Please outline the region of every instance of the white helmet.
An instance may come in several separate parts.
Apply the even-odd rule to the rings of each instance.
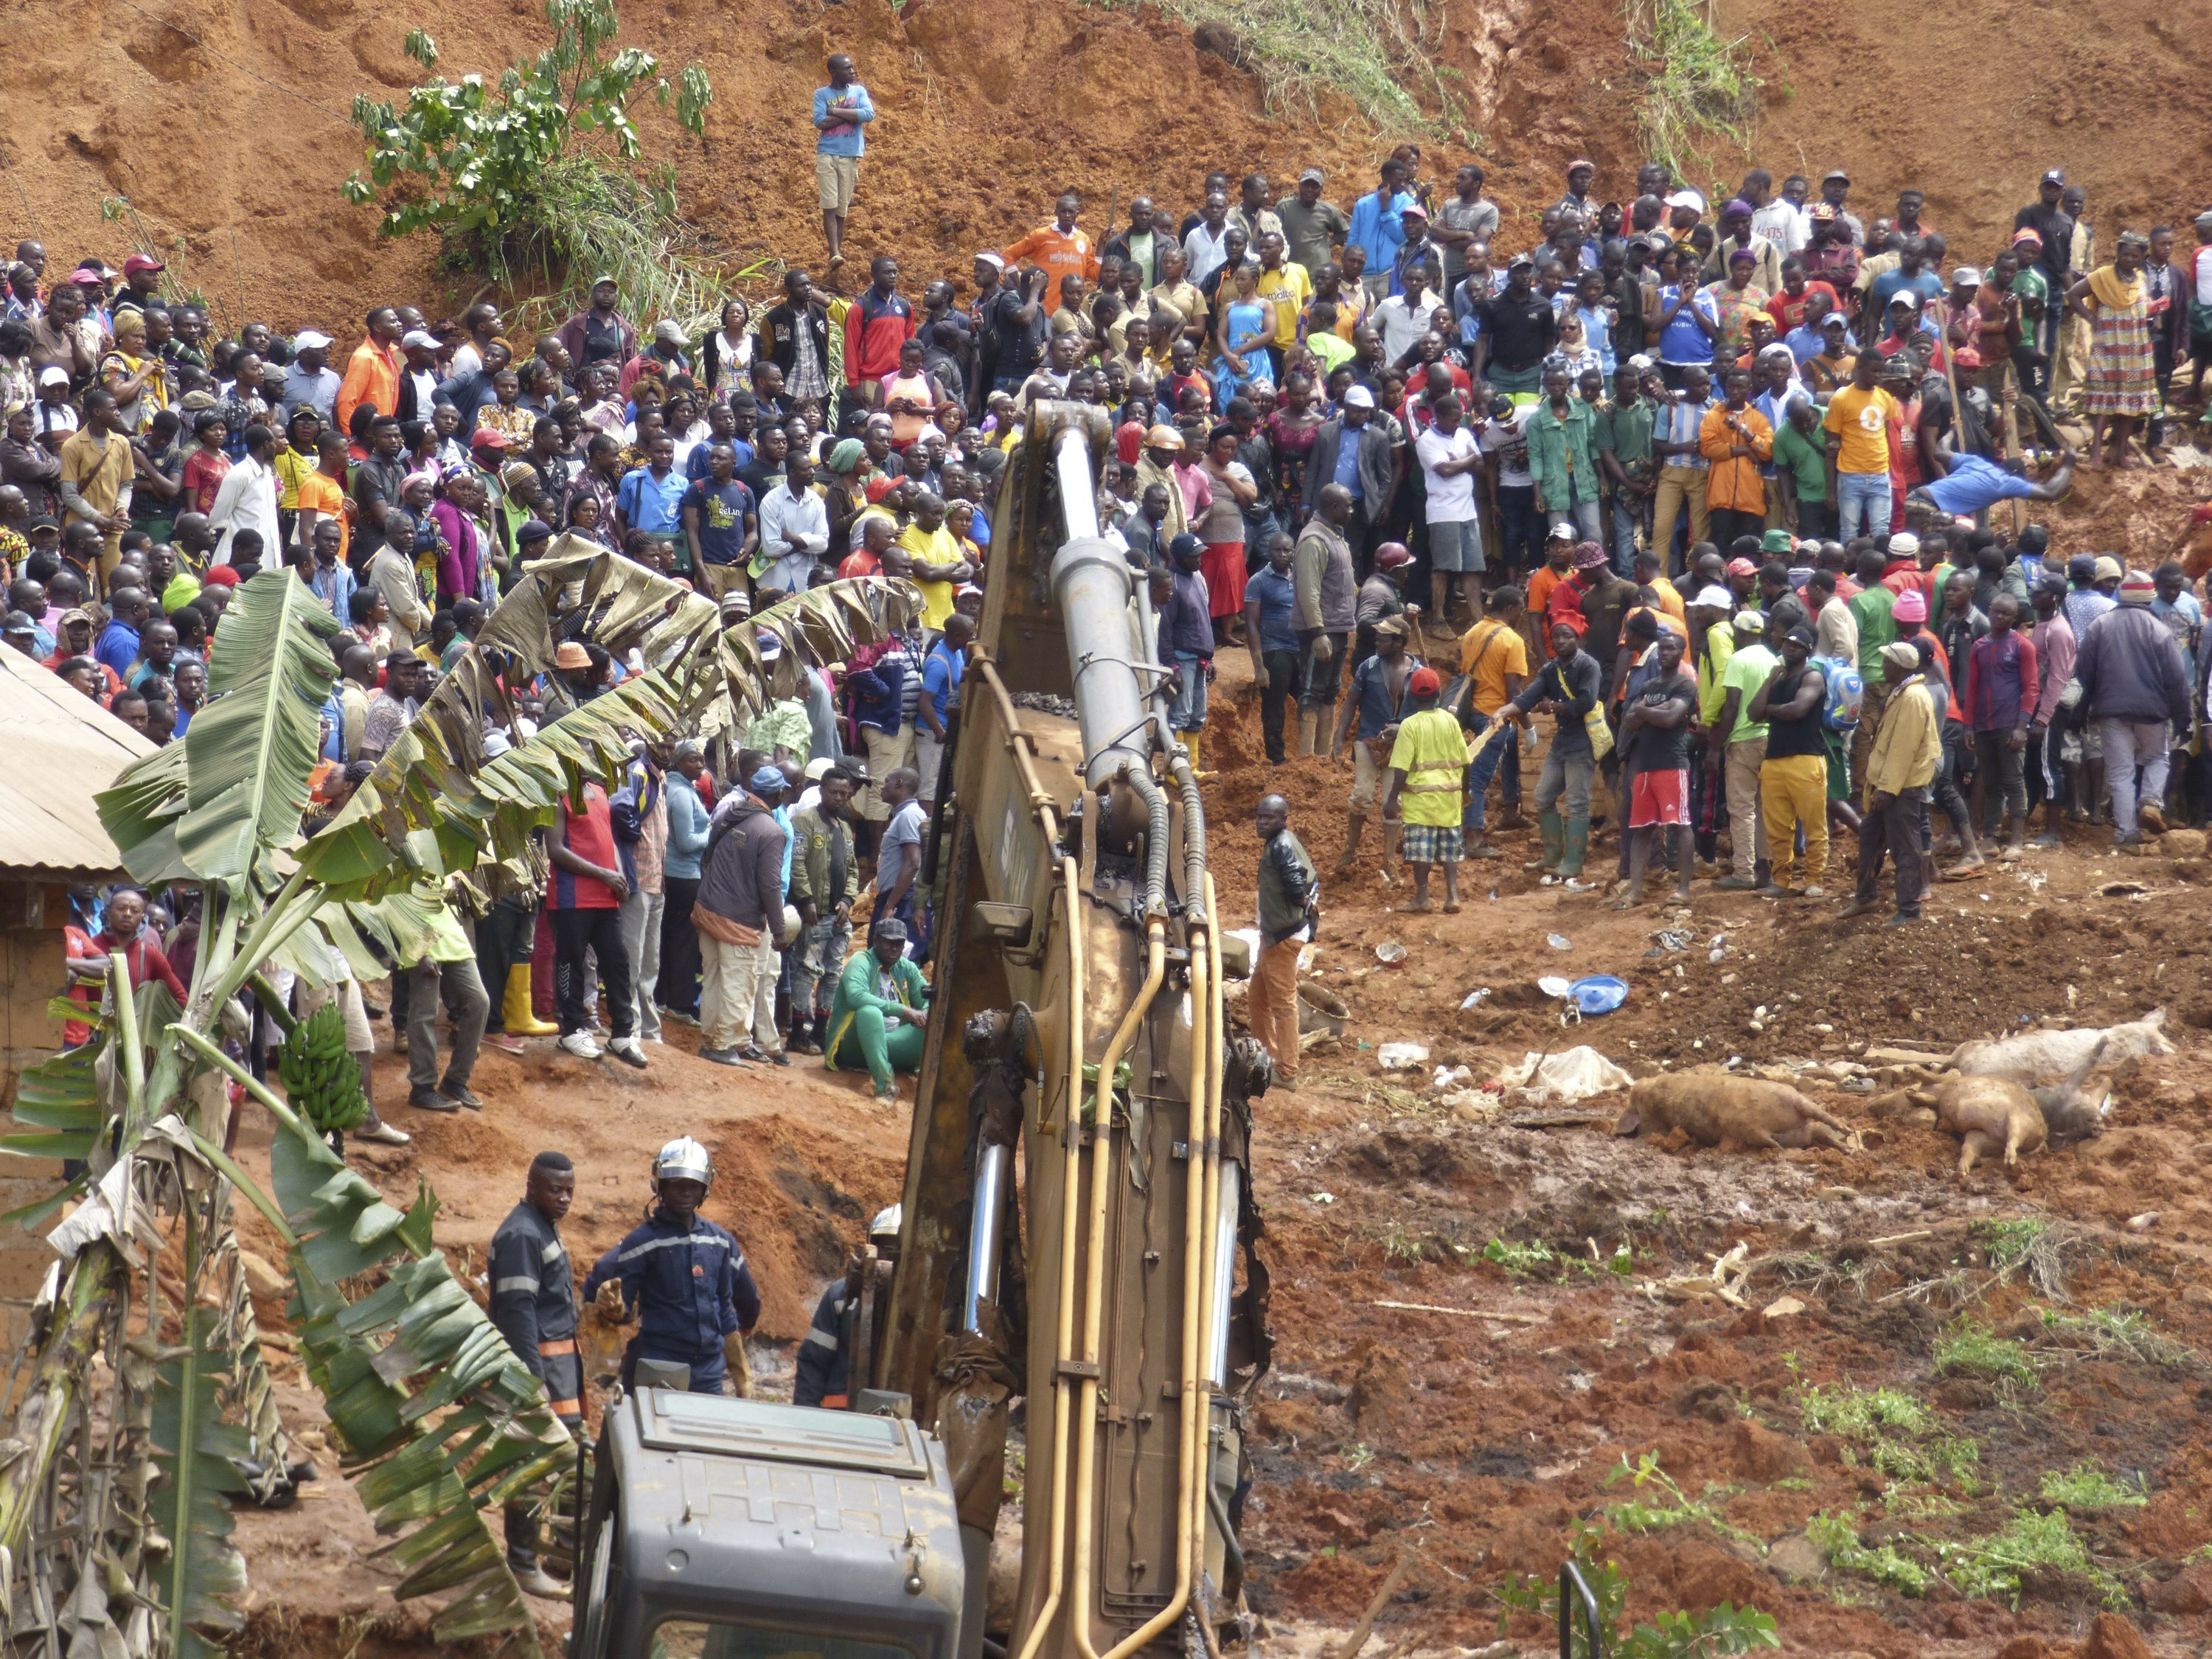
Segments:
[[[713,1171],[711,1158],[706,1148],[689,1136],[676,1139],[664,1145],[654,1159],[653,1171],[655,1183],[672,1179],[696,1180],[704,1185],[711,1184]]]
[[[869,1233],[871,1238],[891,1237],[895,1239],[900,1234],[902,1214],[902,1205],[896,1203],[879,1212],[870,1224]]]

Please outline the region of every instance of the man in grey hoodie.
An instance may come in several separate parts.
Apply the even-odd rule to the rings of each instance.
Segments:
[[[781,770],[765,763],[750,775],[745,794],[717,816],[704,855],[693,919],[698,928],[702,960],[702,1059],[732,1066],[755,1061],[788,1066],[774,1015],[781,948],[790,943],[792,932],[786,925],[782,875],[788,833],[773,812],[789,786]]]

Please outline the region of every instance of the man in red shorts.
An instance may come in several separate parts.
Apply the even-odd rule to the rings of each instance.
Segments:
[[[1631,840],[1629,887],[1616,904],[1623,909],[1641,902],[1656,838],[1663,828],[1676,873],[1678,898],[1688,901],[1692,872],[1687,766],[1697,690],[1695,681],[1680,671],[1685,643],[1680,635],[1662,630],[1653,647],[1654,659],[1640,684],[1633,683],[1625,702],[1621,725],[1622,781],[1629,803],[1626,822]]]

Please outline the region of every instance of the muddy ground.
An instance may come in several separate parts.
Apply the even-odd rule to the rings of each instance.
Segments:
[[[1314,975],[1349,1007],[1345,1040],[1312,1051],[1300,1090],[1264,1101],[1255,1153],[1275,1282],[1276,1370],[1258,1390],[1245,1540],[1268,1652],[1304,1652],[1355,1622],[1402,1552],[1409,1571],[1379,1618],[1379,1641],[1439,1653],[1495,1641],[1509,1575],[1553,1575],[1581,1526],[1626,1577],[1632,1617],[1750,1605],[1776,1618],[1787,1650],[1891,1656],[2071,1653],[2102,1612],[2122,1612],[2158,1652],[2197,1653],[2212,1632],[2211,1203],[2202,1195],[2212,1149],[2212,1003],[2202,920],[2212,870],[2203,857],[2118,859],[2083,829],[2062,849],[1939,886],[1927,924],[1900,937],[1820,908],[1696,890],[1692,905],[1623,912],[1538,883],[1513,856],[1470,871],[1463,915],[1397,915],[1370,847],[1351,879],[1330,882]],[[441,1195],[441,1240],[473,1270],[539,1146],[569,1150],[583,1173],[570,1249],[586,1264],[635,1222],[651,1149],[676,1133],[702,1133],[722,1171],[708,1212],[740,1235],[767,1296],[757,1365],[779,1390],[815,1298],[874,1208],[896,1195],[908,1117],[813,1066],[732,1074],[692,1059],[696,1034],[674,1026],[645,1074],[560,1057],[541,1041],[520,1060],[488,1050],[475,1082],[488,1110],[446,1119],[396,1109],[416,1145],[365,1159],[396,1200],[427,1174]],[[2046,1022],[2104,1024],[2160,1007],[2179,1052],[2120,1066],[2103,1136],[1959,1179],[1956,1141],[1838,1083],[1871,1046],[1932,1049]],[[1745,1153],[1610,1134],[1618,1096],[1539,1112],[1481,1093],[1444,1104],[1422,1072],[1383,1073],[1376,1048],[1412,1040],[1481,1085],[1528,1053],[1589,1043],[1634,1073],[1728,1060],[1784,1069],[1856,1135],[1855,1150]],[[422,1614],[393,1607],[365,1517],[323,1455],[325,1479],[289,1514],[242,1517],[261,1651],[414,1651]],[[1256,790],[1283,787],[1325,872],[1341,851],[1347,774],[1316,760],[1265,769],[1237,659],[1224,654],[1208,758],[1226,914],[1249,912]],[[1632,988],[1619,1012],[1565,1030],[1539,976],[1615,972]],[[1737,1304],[1681,1285],[1738,1251]],[[286,1402],[315,1450],[316,1405],[291,1376]],[[1506,1626],[1524,1653],[1546,1648],[1542,1623],[1524,1615]],[[401,1061],[380,1056],[381,1097],[404,1098]],[[1376,961],[1386,941],[1408,947],[1402,966]]]

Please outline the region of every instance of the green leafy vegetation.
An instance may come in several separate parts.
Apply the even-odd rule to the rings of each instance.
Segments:
[[[1980,1449],[1973,1440],[1943,1432],[1935,1415],[1915,1397],[1892,1388],[1865,1389],[1844,1384],[1808,1388],[1798,1398],[1802,1425],[1810,1432],[1835,1434],[1850,1443],[1851,1456],[1893,1481],[1975,1489]]]
[[[1863,1544],[1852,1516],[1824,1513],[1814,1516],[1807,1524],[1807,1534],[1832,1566],[1840,1571],[1860,1574],[1905,1595],[1917,1597],[1924,1594],[1934,1577],[1928,1569],[1890,1542],[1871,1549]]]
[[[1713,27],[1709,0],[1629,0],[1625,11],[1630,53],[1647,65],[1647,84],[1638,111],[1645,155],[1671,168],[1679,179],[1712,181],[1715,166],[1698,146],[1709,135],[1747,149],[1760,79],[1750,71],[1747,36],[1721,37]]]
[[[1970,1321],[1963,1321],[1937,1338],[1934,1350],[1934,1368],[1939,1376],[1972,1376],[1992,1382],[2019,1382],[2033,1386],[2036,1381],[2036,1370],[2025,1348],[2018,1342],[1995,1335],[1987,1327]]]
[[[2139,1475],[2133,1486],[2114,1479],[2107,1472],[2091,1463],[2082,1462],[2068,1470],[2045,1472],[2040,1482],[2040,1495],[2044,1500],[2072,1510],[2147,1506],[2148,1497]]]
[[[2002,1599],[2017,1609],[2025,1575],[2080,1575],[2094,1584],[2106,1606],[2118,1607],[2128,1606],[2127,1589],[2117,1578],[2097,1565],[2063,1511],[2040,1512],[2022,1508],[1996,1533],[1961,1543],[1936,1540],[1932,1545],[1943,1574],[1964,1595],[1978,1599]]]
[[[1474,149],[1480,137],[1466,128],[1460,72],[1440,61],[1446,15],[1437,0],[1162,0],[1163,9],[1190,27],[1199,44],[1260,78],[1270,109],[1297,108],[1318,117],[1323,92],[1349,100],[1372,125],[1387,131],[1453,137]],[[1099,0],[1100,3],[1131,6],[1136,0]]]
[[[2041,1316],[2047,1329],[2088,1338],[2100,1354],[2119,1353],[2149,1364],[2183,1364],[2194,1359],[2194,1350],[2156,1329],[2145,1312],[2108,1305],[2092,1309],[2079,1316],[2046,1309]]]
[[[1481,1252],[1483,1258],[1498,1266],[1513,1277],[1527,1277],[1555,1265],[1558,1259],[1554,1252],[1542,1243],[1512,1243],[1493,1237]]]
[[[1630,1585],[1618,1562],[1605,1553],[1610,1529],[1608,1522],[1577,1520],[1571,1526],[1569,1553],[1595,1601],[1603,1651],[1626,1659],[1712,1659],[1780,1646],[1775,1620],[1753,1607],[1723,1603],[1699,1615],[1680,1611],[1661,1614],[1655,1622],[1629,1626],[1624,1616]],[[1498,1633],[1505,1637],[1514,1614],[1527,1613],[1549,1620],[1555,1611],[1556,1580],[1540,1574],[1510,1575],[1498,1592],[1501,1605]],[[1579,1608],[1575,1608],[1570,1649],[1576,1659],[1590,1659],[1589,1643]]]
[[[428,229],[441,235],[449,262],[509,284],[523,279],[563,295],[602,273],[613,275],[629,316],[699,318],[712,311],[719,289],[690,230],[678,219],[672,168],[664,165],[647,180],[631,171],[643,149],[629,112],[634,100],[650,91],[693,136],[701,135],[714,90],[704,70],[690,64],[670,78],[653,54],[635,47],[613,49],[620,27],[615,0],[544,0],[552,39],[537,58],[509,66],[492,86],[478,73],[450,82],[441,75],[410,90],[400,106],[357,95],[351,113],[365,143],[366,167],[343,186],[349,202],[383,206],[380,234],[394,238]],[[407,35],[404,51],[427,70],[439,62],[437,43],[419,28]]]
[[[1738,1490],[1708,1484],[1702,1496],[1692,1498],[1661,1466],[1657,1452],[1647,1450],[1632,1465],[1625,1453],[1605,1480],[1608,1488],[1626,1479],[1637,1493],[1650,1493],[1607,1506],[1603,1513],[1607,1521],[1620,1531],[1641,1534],[1675,1526],[1702,1522],[1725,1534],[1764,1550],[1760,1539],[1727,1521],[1720,1503]]]

